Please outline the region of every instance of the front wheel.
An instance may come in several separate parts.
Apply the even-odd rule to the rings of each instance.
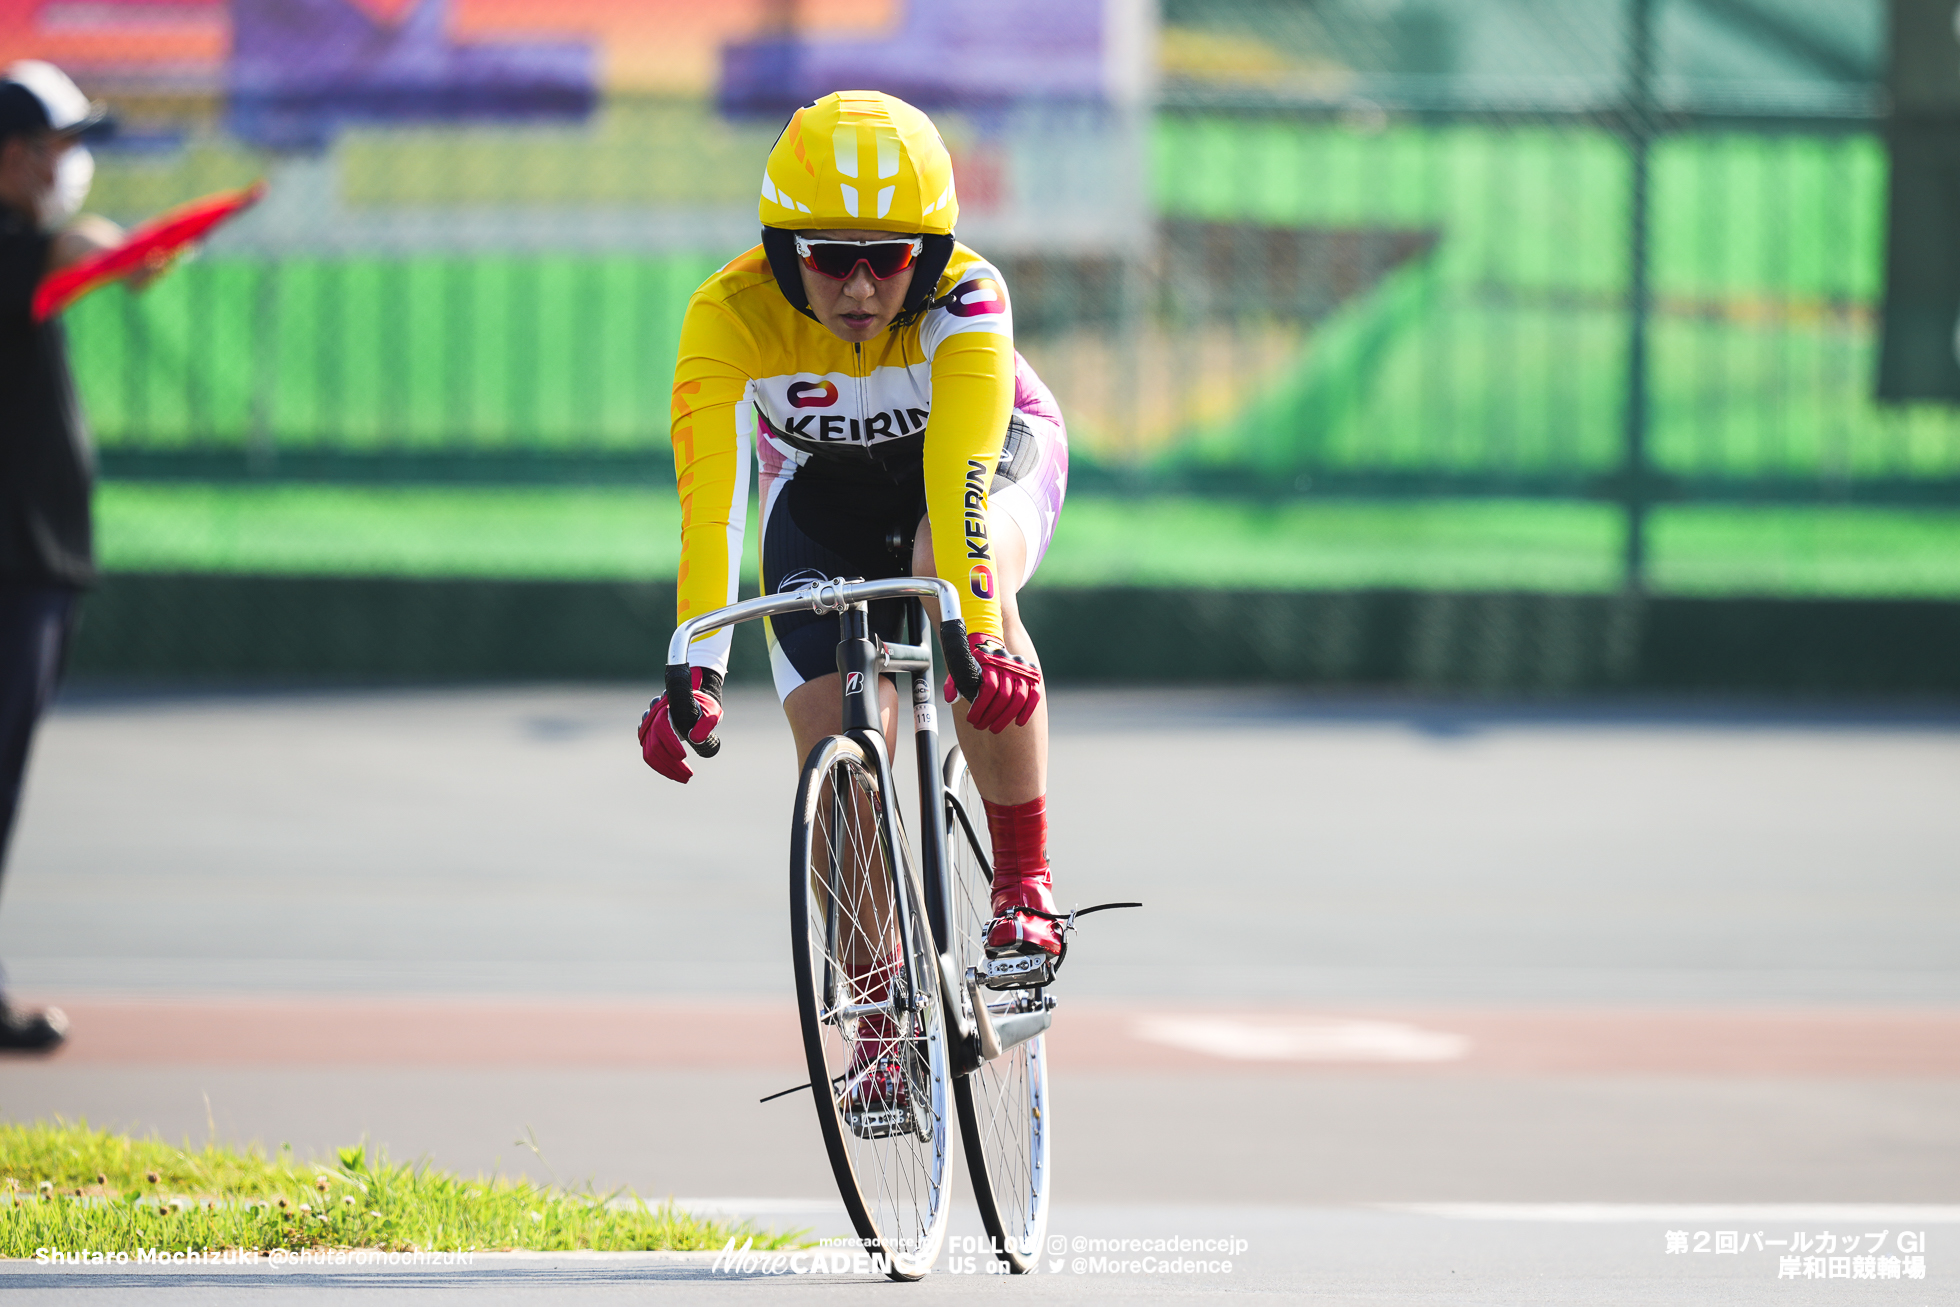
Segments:
[[[1048,1217],[1050,1117],[1045,1035],[1037,1035],[954,1080],[954,1094],[974,1195],[997,1258],[1016,1274],[1031,1271],[1040,1253]],[[984,955],[985,935],[991,920],[991,851],[984,809],[958,746],[951,748],[944,762],[951,946],[960,983]],[[997,1018],[1041,1002],[1039,991],[966,988],[967,1001],[984,1002]]]
[[[841,735],[825,739],[810,754],[799,785],[792,836],[791,898],[792,936],[800,1018],[815,1104],[840,1194],[868,1253],[883,1256],[893,1279],[912,1280],[927,1274],[939,1255],[946,1231],[947,1050],[937,962],[923,894],[909,860],[898,853],[896,817],[878,779],[889,772],[857,740]]]

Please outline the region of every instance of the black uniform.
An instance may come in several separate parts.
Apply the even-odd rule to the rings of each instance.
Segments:
[[[0,204],[0,865],[3,869],[33,730],[59,679],[80,590],[94,580],[90,507],[93,456],[76,399],[60,321],[32,322],[30,299],[47,268],[50,239],[32,218]]]

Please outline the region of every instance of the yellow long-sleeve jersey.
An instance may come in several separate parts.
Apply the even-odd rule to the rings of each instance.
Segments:
[[[989,531],[987,496],[1015,397],[1015,360],[1008,297],[1000,274],[965,246],[956,245],[927,311],[911,324],[860,344],[845,341],[785,301],[760,245],[718,270],[691,296],[683,323],[673,392],[671,432],[682,515],[682,545],[677,602],[679,621],[736,601],[752,455],[799,464],[813,458],[921,462],[937,573],[959,589],[967,631],[1003,634]],[[691,651],[691,664],[725,672],[731,633],[723,630],[702,635]]]

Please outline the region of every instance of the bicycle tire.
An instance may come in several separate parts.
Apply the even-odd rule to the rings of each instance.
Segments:
[[[1048,1216],[1051,1117],[1045,1035],[1038,1035],[954,1080],[954,1097],[974,1196],[997,1259],[1016,1275],[1032,1270],[1041,1253]],[[948,914],[956,976],[962,979],[983,955],[985,931],[991,918],[990,845],[984,811],[958,746],[949,749],[943,768],[947,804]],[[993,991],[979,989],[979,1000],[1003,1007],[1022,1001],[1026,991]]]
[[[867,1252],[884,1255],[891,1279],[914,1280],[928,1273],[943,1247],[947,1221],[948,1112],[946,1039],[934,945],[921,887],[909,857],[894,856],[901,838],[877,781],[881,763],[854,739],[839,734],[820,742],[806,762],[798,789],[792,835],[791,922],[799,1010],[812,1093],[839,1193]],[[871,1019],[895,1021],[893,1036],[872,1046],[890,1050],[875,1063],[903,1080],[902,1107],[881,1096],[853,1099],[853,1087],[869,1083],[864,1072],[853,1075],[853,1054]],[[850,1006],[886,1001],[850,974],[869,953],[899,968],[886,991],[909,995],[901,960],[910,952],[917,1002],[897,1004],[898,1016],[840,1016]],[[878,903],[877,884],[888,885],[888,902]]]

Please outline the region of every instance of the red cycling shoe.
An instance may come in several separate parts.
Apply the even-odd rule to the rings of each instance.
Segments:
[[[992,893],[993,919],[986,937],[987,983],[990,988],[1023,988],[1043,985],[1052,980],[1064,950],[1063,934],[1052,895],[1050,870],[1044,866],[1038,872],[1018,877],[1004,870],[997,871]]]
[[[855,1109],[903,1107],[906,1099],[900,1042],[891,1018],[882,1014],[858,1019],[854,1034],[852,1056],[847,1079],[846,1106]]]

